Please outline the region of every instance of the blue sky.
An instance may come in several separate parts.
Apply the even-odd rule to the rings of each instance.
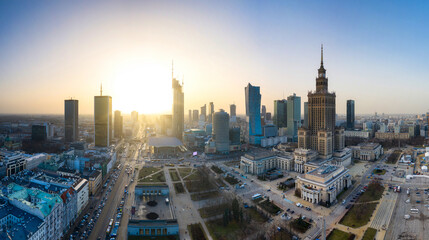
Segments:
[[[63,113],[63,99],[70,97],[80,99],[80,113],[93,113],[93,100],[102,81],[105,93],[112,95],[114,108],[128,112],[133,109],[143,112],[169,112],[171,95],[171,59],[175,60],[176,77],[185,78],[185,109],[196,109],[212,100],[217,108],[229,109],[228,104],[236,102],[238,113],[244,113],[244,88],[248,82],[261,86],[262,102],[270,112],[273,108],[273,100],[296,93],[304,103],[308,91],[315,89],[315,78],[320,62],[320,44],[324,44],[325,60],[330,90],[337,93],[337,114],[345,113],[346,99],[355,99],[357,113],[421,113],[429,111],[428,81],[426,71],[429,58],[428,36],[429,3],[422,1],[195,1],[123,1],[119,2],[95,1],[1,1],[0,6],[0,113]],[[136,79],[126,74],[117,74],[129,68],[127,64],[138,68],[159,70],[149,74],[137,71],[142,80],[135,84]]]

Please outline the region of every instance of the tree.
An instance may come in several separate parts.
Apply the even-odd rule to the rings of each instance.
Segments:
[[[237,199],[235,198],[232,203],[232,212],[234,220],[238,222],[239,220],[239,216],[240,218],[239,213],[240,209],[239,204]]]

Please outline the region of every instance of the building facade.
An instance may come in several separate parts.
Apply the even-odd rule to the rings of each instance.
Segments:
[[[253,86],[249,83],[245,88],[245,97],[246,111],[246,115],[248,126],[248,143],[256,145],[260,145],[261,141],[263,137],[261,119],[261,100],[260,87],[256,86]]]
[[[111,143],[113,135],[113,131],[112,124],[113,126],[112,117],[112,98],[109,96],[103,96],[100,90],[100,96],[94,96],[94,109],[95,139],[95,146],[100,147],[109,147]]]
[[[65,115],[64,113],[65,121],[65,126],[64,131],[65,141],[68,142],[72,142],[77,141],[79,136],[78,111],[78,100],[75,100],[71,99],[69,100],[65,100]]]
[[[256,151],[258,152],[250,152],[241,157],[240,164],[240,168],[245,174],[261,175],[272,169],[279,169],[288,171],[292,171],[294,167],[294,162],[293,155],[285,153],[279,154],[274,153],[266,151],[267,152],[262,152]]]
[[[309,172],[308,172],[302,176],[297,176],[296,185],[296,189],[299,189],[301,193],[301,198],[311,203],[318,204],[322,203],[327,204],[331,204],[335,202],[338,195],[340,193],[351,186],[351,176],[348,169],[343,166],[332,165],[328,164],[324,164],[324,165]]]
[[[334,92],[328,92],[328,79],[326,76],[326,71],[323,65],[323,48],[322,46],[321,65],[318,71],[318,75],[316,79],[316,91],[308,93],[308,128],[300,128],[298,131],[298,148],[312,149],[318,151],[322,158],[330,158],[335,150],[342,150],[340,149],[335,149],[336,146],[344,146],[344,143],[335,144],[335,134],[336,96]],[[337,138],[341,140],[345,138]]]
[[[353,158],[359,160],[370,161],[374,161],[380,158],[380,157],[384,152],[382,146],[378,143],[361,143],[360,145],[354,146],[351,147],[352,151]]]
[[[297,136],[298,130],[301,126],[301,97],[297,96],[296,96],[295,92],[294,94],[288,97],[287,100],[287,138],[294,142],[297,142]]]
[[[172,135],[182,141],[182,137],[184,128],[184,98],[183,85],[181,85],[179,81],[172,76],[173,99],[172,120]]]
[[[347,100],[347,108],[346,125],[348,130],[352,130],[354,129],[355,121],[355,101],[353,100]]]
[[[119,139],[123,137],[123,116],[121,115],[121,111],[117,110],[114,113],[114,137],[117,139]]]
[[[274,100],[274,114],[273,123],[279,128],[286,128],[287,126],[287,100],[283,99],[284,100]]]

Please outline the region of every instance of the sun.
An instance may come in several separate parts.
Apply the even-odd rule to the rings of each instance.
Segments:
[[[119,64],[114,72],[113,85],[113,109],[128,113],[134,110],[144,114],[152,114],[167,113],[171,111],[172,105],[171,74],[168,68],[169,67],[146,61],[130,60]]]

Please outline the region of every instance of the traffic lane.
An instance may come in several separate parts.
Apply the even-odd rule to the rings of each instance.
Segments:
[[[105,235],[105,231],[110,220],[112,215],[112,211],[111,207],[113,202],[117,199],[118,195],[118,190],[124,186],[123,182],[124,182],[123,176],[124,176],[125,169],[126,168],[122,167],[121,172],[110,194],[97,222],[93,229],[89,238],[90,240],[93,239],[97,239],[97,237],[102,237],[102,239]],[[120,163],[123,164],[123,159],[121,159]],[[112,199],[112,195],[114,196]]]

